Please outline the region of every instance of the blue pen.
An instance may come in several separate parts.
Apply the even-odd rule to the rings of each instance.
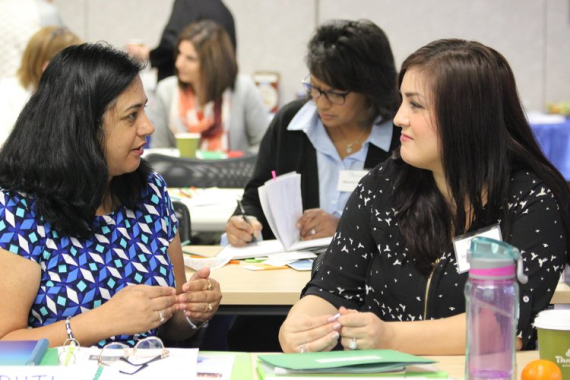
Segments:
[[[245,222],[249,224],[253,229],[253,227],[249,220],[247,219],[244,207],[243,206],[240,199],[237,199],[237,202],[240,209],[241,215]],[[252,236],[251,243],[256,243],[257,241],[257,240],[254,234],[250,235]]]

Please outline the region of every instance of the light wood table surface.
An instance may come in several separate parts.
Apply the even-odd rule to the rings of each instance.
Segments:
[[[291,269],[285,269],[261,271],[251,271],[243,268],[244,262],[240,264],[228,264],[212,272],[212,277],[220,282],[223,295],[220,312],[224,314],[253,314],[284,315],[299,298],[302,289],[310,279],[310,271],[298,271]],[[559,283],[556,290],[551,303],[557,305],[570,305],[570,287],[564,283]],[[221,246],[188,246],[207,255],[214,255],[221,250]],[[188,277],[195,271],[186,267],[186,273]]]
[[[461,355],[455,356],[428,356],[422,355],[423,356],[438,361],[434,365],[439,369],[447,372],[449,378],[457,379],[457,380],[465,378],[465,356]],[[538,351],[525,351],[516,353],[517,369],[517,379],[520,379],[521,373],[525,366],[531,361],[539,358]],[[252,354],[252,367],[254,371],[253,380],[260,380],[256,370],[257,355]]]
[[[563,304],[570,305],[570,286],[568,286],[568,284],[560,282],[558,284],[550,304],[556,304],[554,305]]]
[[[285,315],[293,304],[299,300],[301,291],[310,278],[310,271],[297,271],[293,269],[286,269],[255,271],[244,269],[245,261],[240,264],[228,264],[221,268],[214,270],[210,275],[220,283],[223,296],[219,313],[224,314],[251,314],[274,315]],[[214,246],[210,247],[204,246],[198,249],[210,255],[214,252],[219,251],[221,247]],[[189,279],[194,271],[186,266],[186,274]]]

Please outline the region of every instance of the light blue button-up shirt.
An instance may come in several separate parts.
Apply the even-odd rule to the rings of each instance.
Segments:
[[[317,113],[316,106],[313,101],[308,101],[292,119],[287,129],[291,131],[302,131],[306,133],[311,143],[316,149],[318,172],[320,208],[339,219],[350,196],[351,192],[337,190],[341,170],[363,170],[370,143],[384,150],[389,151],[393,133],[392,120],[384,121],[379,116],[375,121],[369,137],[364,141],[360,150],[346,157],[341,159]],[[221,241],[222,245],[228,245],[227,236],[224,232]]]
[[[317,156],[320,208],[336,217],[340,217],[351,193],[338,190],[339,177],[342,170],[363,170],[370,143],[389,152],[393,131],[392,120],[383,122],[381,117],[377,118],[369,136],[363,143],[360,150],[346,157],[341,159],[335,147],[318,115],[315,103],[309,100],[293,118],[287,129],[293,131],[304,131],[316,150]]]

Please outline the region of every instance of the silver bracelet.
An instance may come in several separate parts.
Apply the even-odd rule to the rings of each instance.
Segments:
[[[185,316],[186,319],[188,323],[192,330],[197,330],[207,326],[209,321],[209,320],[195,324],[189,317]]]
[[[65,327],[68,338],[68,339],[73,340],[75,340],[75,338],[72,331],[70,322],[71,318],[71,316],[70,316],[66,318],[65,323]]]

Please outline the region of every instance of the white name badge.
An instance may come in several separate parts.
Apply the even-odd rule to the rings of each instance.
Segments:
[[[352,192],[356,187],[358,183],[362,178],[365,175],[370,171],[367,170],[342,170],[339,175],[339,179],[337,187],[337,191],[342,192]]]
[[[454,249],[457,263],[457,267],[458,273],[464,273],[470,269],[470,264],[467,258],[467,251],[470,249],[471,241],[474,237],[485,237],[497,240],[502,241],[500,226],[497,224],[466,234],[455,237],[453,240]]]

